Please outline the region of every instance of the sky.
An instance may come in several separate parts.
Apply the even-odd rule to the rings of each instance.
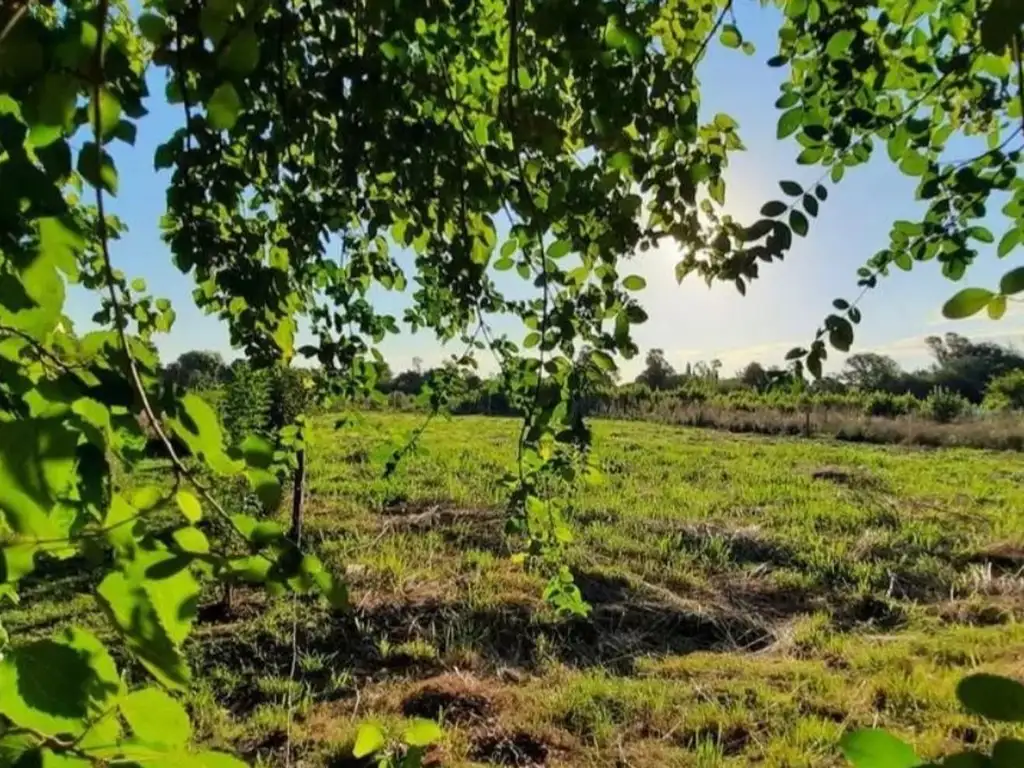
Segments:
[[[885,152],[876,152],[873,162],[850,171],[840,184],[833,186],[806,238],[798,238],[784,262],[761,266],[761,277],[749,285],[745,298],[727,283],[708,287],[696,277],[677,285],[673,269],[681,254],[671,243],[634,257],[622,274],[637,273],[647,278],[647,288],[638,295],[651,319],[633,330],[642,355],[620,363],[624,379],[630,379],[642,369],[644,351],[661,347],[670,363],[679,368],[703,360],[719,359],[727,376],[754,359],[766,365],[782,364],[787,349],[808,343],[836,297],[852,298],[857,295],[856,269],[886,245],[893,220],[920,216],[920,205],[914,201],[915,183],[891,165]],[[764,62],[775,52],[776,12],[751,3],[736,7],[739,28],[758,50],[752,56],[714,44],[697,71],[702,83],[702,120],[724,111],[736,119],[747,151],[731,154],[725,210],[742,221],[753,221],[765,201],[782,197],[777,181],[791,178],[806,187],[816,181],[822,169],[796,165],[797,143],[774,138],[778,113],[773,106],[787,70],[768,68]],[[165,103],[159,71],[150,76],[149,114],[139,121],[135,147],[116,142],[112,150],[120,175],[119,193],[107,206],[126,223],[129,232],[111,246],[115,266],[130,276],[144,278],[153,294],[171,299],[178,317],[172,332],[155,340],[166,362],[191,349],[215,350],[230,360],[240,353],[230,348],[226,325],[198,310],[191,299],[192,279],[175,268],[158,232],[170,173],[153,171],[152,153],[182,122],[182,108]],[[911,274],[895,270],[861,301],[862,318],[852,352],[873,351],[888,354],[909,369],[929,364],[924,337],[951,331],[1008,344],[1024,344],[1024,313],[1014,304],[1000,322],[984,316],[953,322],[942,319],[940,305],[964,285],[995,286],[1003,273],[1023,262],[1024,247],[999,260],[989,245],[960,284],[945,280],[934,262],[917,265]],[[380,347],[394,371],[406,369],[416,357],[429,367],[462,350],[445,349],[423,332],[391,337]],[[95,302],[81,290],[70,291],[68,313],[80,330],[89,326]],[[830,349],[827,371],[841,368],[843,355]],[[403,298],[392,295],[388,310],[400,317]],[[992,223],[997,241],[1006,227],[997,214]],[[481,356],[482,370],[494,366]]]

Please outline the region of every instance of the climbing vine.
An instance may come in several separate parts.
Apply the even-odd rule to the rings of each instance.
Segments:
[[[188,684],[191,673],[180,649],[192,626],[203,581],[264,584],[270,592],[318,593],[343,610],[345,587],[274,522],[222,507],[209,489],[222,478],[243,480],[267,509],[274,509],[301,442],[301,419],[276,446],[257,434],[227,436],[211,406],[160,377],[153,336],[171,330],[175,310],[113,264],[110,245],[124,229],[108,209],[120,186],[111,146],[132,145],[148,104],[162,99],[180,109],[180,121],[151,158],[134,153],[131,161],[171,172],[161,229],[174,264],[194,281],[197,306],[225,321],[232,341],[259,367],[286,366],[298,357],[320,366],[322,394],[351,399],[371,392],[384,366],[377,346],[401,325],[467,346],[454,364],[472,366],[482,350],[496,356],[512,400],[525,413],[517,458],[507,477],[510,529],[523,543],[523,561],[550,576],[545,596],[565,613],[588,610],[557,552],[573,536],[551,478],[572,484],[593,478],[587,430],[572,405],[581,385],[579,358],[604,373],[637,352],[631,330],[648,318],[638,299],[646,281],[630,269],[631,257],[669,239],[683,252],[676,273],[731,282],[743,293],[764,264],[780,260],[826,211],[829,190],[883,149],[900,171],[917,179],[924,217],[894,223],[890,243],[859,271],[859,297],[838,300],[808,348],[790,352],[794,364],[818,376],[829,346],[846,351],[862,318],[858,301],[889,272],[934,259],[947,277],[958,281],[995,236],[982,222],[997,199],[1009,224],[996,249],[1000,258],[1015,252],[1024,232],[1021,33],[1024,9],[1012,0],[772,0],[780,44],[767,63],[790,72],[778,98],[778,138],[799,144],[798,165],[815,169],[809,182],[781,181],[783,199],[766,202],[755,222],[741,223],[724,212],[729,157],[744,148],[735,119],[701,112],[698,64],[712,44],[753,55],[732,0],[675,0],[599,3],[582,0],[360,0],[150,0],[140,10],[120,0],[14,0],[0,7],[0,495],[3,598],[14,600],[22,579],[45,579],[53,561],[81,557],[103,572],[94,594],[121,646],[148,676],[130,687],[98,637],[78,627],[30,644],[13,639],[0,662],[0,754],[8,762],[234,765],[232,756],[191,749],[189,720],[172,693]],[[945,306],[952,318],[986,309],[995,318],[1024,284],[1020,269],[1009,271],[998,290],[966,288]],[[154,444],[172,467],[172,481],[125,493],[114,478],[135,468]],[[64,312],[70,283],[95,293],[95,330],[78,331]],[[381,312],[380,291],[404,292],[410,303],[401,318]],[[520,322],[522,338],[494,334],[497,320]],[[384,736],[365,730],[364,754],[375,752]],[[296,347],[298,330],[311,331],[312,343]],[[440,408],[445,398],[441,382],[431,394]],[[420,749],[434,732],[409,737]]]

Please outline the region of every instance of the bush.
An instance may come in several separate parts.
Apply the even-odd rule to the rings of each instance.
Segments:
[[[970,402],[959,394],[943,387],[936,387],[924,402],[924,413],[933,421],[943,424],[952,422],[969,411],[971,407]]]
[[[898,415],[895,396],[890,393],[880,392],[875,392],[870,395],[863,408],[864,414],[871,417],[894,418]]]
[[[279,366],[271,370],[268,375],[269,387],[269,407],[267,415],[267,427],[274,432],[294,423],[297,417],[307,412],[312,403],[313,384],[310,372]]]
[[[988,410],[1001,411],[1017,411],[1024,410],[1024,370],[1017,370],[1003,374],[991,380],[986,391],[982,406]]]
[[[894,418],[911,414],[919,410],[921,402],[911,395],[896,395],[885,392],[873,392],[868,396],[863,408],[864,414],[871,417]]]
[[[221,417],[232,442],[236,443],[251,433],[269,434],[271,399],[269,376],[265,370],[257,370],[247,363],[241,362],[232,366],[230,380],[226,386],[224,396],[221,403]]]
[[[222,418],[233,442],[237,442],[248,434],[257,433],[273,438],[284,427],[294,423],[298,416],[307,412],[312,403],[312,381],[310,372],[291,368],[256,369],[244,362],[232,366],[231,379],[225,389],[221,405]]]

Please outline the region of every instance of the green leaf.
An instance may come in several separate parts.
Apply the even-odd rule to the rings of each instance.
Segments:
[[[139,16],[137,23],[142,34],[147,40],[155,45],[160,45],[166,37],[170,36],[170,30],[165,20],[161,17],[152,13],[144,13]]]
[[[832,314],[827,320],[826,325],[829,330],[829,343],[836,349],[843,352],[847,352],[852,344],[854,335],[853,328],[850,322],[844,318]]]
[[[1024,7],[1016,0],[994,0],[988,7],[983,16],[981,24],[981,41],[984,48],[994,54],[1002,54],[1010,43],[1015,31],[1019,31],[1024,22]]]
[[[74,117],[78,93],[78,85],[76,80],[70,75],[66,73],[48,73],[35,89],[35,100],[36,114],[39,122],[44,125],[57,126],[67,130],[71,128]]]
[[[1006,295],[998,294],[987,304],[987,311],[990,319],[997,320],[1002,318],[1005,313],[1007,305],[1007,300]]]
[[[833,34],[826,46],[826,53],[829,58],[836,59],[846,56],[852,44],[856,37],[856,32],[851,29],[843,29]]]
[[[132,505],[120,494],[113,494],[103,521],[106,539],[118,554],[126,554],[134,551],[136,544],[135,527],[139,519],[140,511]]]
[[[553,259],[559,259],[569,254],[572,247],[571,242],[567,240],[557,240],[548,247],[548,256]]]
[[[993,763],[989,761],[988,756],[980,752],[972,751],[967,751],[950,755],[944,759],[941,763],[942,768],[993,768]],[[922,763],[922,768],[938,768],[938,764],[930,764],[924,765]]]
[[[989,719],[1004,722],[1024,722],[1024,685],[1013,679],[985,673],[980,673],[966,677],[959,682],[956,693],[958,698],[965,708],[973,713]]]
[[[526,336],[524,340],[523,345],[527,349],[535,347],[540,343],[541,336],[538,332],[532,332]]]
[[[0,735],[0,766],[15,767],[26,763],[34,768],[39,763],[33,763],[34,755],[33,750],[39,743],[38,738],[29,732],[20,732],[12,728]]]
[[[825,201],[828,196],[828,191],[826,187],[820,184],[818,184],[815,189],[815,194],[817,198],[821,201]]]
[[[108,137],[116,130],[121,119],[122,111],[119,99],[107,89],[100,89],[98,103],[95,97],[90,101],[89,112],[89,123],[95,130],[97,113],[97,102],[100,121],[100,137],[104,139]]]
[[[813,348],[806,358],[806,366],[809,373],[816,379],[820,379],[822,375],[822,371],[823,353]]]
[[[403,741],[410,746],[415,747],[426,747],[439,741],[442,737],[442,731],[436,722],[428,719],[415,719],[405,731],[403,737]]]
[[[265,437],[255,434],[250,434],[245,437],[238,447],[246,464],[253,468],[268,469],[273,463],[274,445]]]
[[[912,768],[921,765],[921,761],[910,746],[885,731],[878,729],[861,729],[846,734],[840,741],[840,748],[844,756],[857,768]]]
[[[230,83],[222,83],[214,92],[207,104],[207,117],[211,127],[217,130],[231,130],[236,123],[242,107],[241,100],[234,86]]]
[[[56,269],[66,266],[63,255],[47,250],[41,250],[38,258],[30,259],[28,265],[12,273],[0,274],[0,321],[4,324],[26,332],[37,338],[43,338],[60,323],[65,295],[65,286]]]
[[[191,523],[195,523],[201,520],[203,515],[201,505],[197,497],[187,490],[181,490],[176,493],[175,498],[178,507],[184,517]]]
[[[34,571],[35,565],[35,556],[38,546],[34,544],[22,544],[20,545],[7,545],[0,549],[0,565],[2,569],[0,573],[0,583],[11,586]]]
[[[789,220],[791,229],[798,235],[804,237],[808,234],[809,224],[807,217],[801,212],[795,209],[790,212]]]
[[[782,139],[791,135],[797,131],[801,125],[803,120],[803,111],[802,107],[795,107],[782,114],[778,122],[777,129],[777,138]]]
[[[1024,741],[1013,739],[1006,738],[998,740],[993,746],[992,751],[992,768],[1011,768],[1024,765]]]
[[[121,682],[115,664],[102,644],[91,634],[78,628],[69,628],[51,639],[38,640],[7,651],[0,665],[0,712],[16,725],[49,734],[81,734],[89,721],[105,711],[121,692]]]
[[[280,482],[275,474],[267,470],[256,468],[248,468],[245,473],[253,491],[259,499],[265,511],[271,512],[276,511],[280,504],[282,495],[282,488]]]
[[[637,291],[644,289],[647,283],[645,279],[638,275],[629,275],[623,281],[623,285],[626,290]]]
[[[175,530],[172,534],[174,545],[173,549],[186,553],[204,555],[209,553],[210,549],[208,538],[199,529],[192,526],[185,526]]]
[[[482,116],[475,121],[474,128],[474,139],[477,144],[481,146],[486,145],[489,141],[489,127],[493,120],[488,116]]]
[[[324,597],[332,607],[339,611],[349,609],[349,603],[347,586],[340,578],[336,578],[320,564],[318,559],[311,555],[304,555],[300,565],[300,570],[310,578],[317,591]]]
[[[803,205],[806,212],[812,216],[817,216],[819,208],[818,207],[818,203],[816,198],[810,195],[805,195],[803,198]]]
[[[387,59],[393,61],[399,60],[404,56],[405,48],[393,41],[388,40],[381,43],[380,50]]]
[[[616,365],[612,357],[603,351],[597,350],[590,351],[589,359],[596,367],[609,372],[616,370]]]
[[[189,393],[181,399],[179,412],[172,418],[168,418],[167,422],[173,432],[184,441],[192,453],[204,457],[212,469],[222,475],[231,475],[239,473],[244,467],[243,462],[230,460],[224,449],[223,436],[216,412],[199,396]]]
[[[905,174],[911,176],[921,176],[928,170],[929,164],[927,158],[923,155],[913,150],[909,150],[904,153],[899,168]]]
[[[728,114],[722,113],[717,113],[714,118],[713,122],[716,127],[723,131],[729,131],[736,130],[739,126],[738,122]]]
[[[819,161],[823,155],[823,149],[820,147],[807,147],[797,156],[797,163],[803,165],[808,165],[813,164]]]
[[[221,69],[234,75],[245,76],[255,70],[259,62],[260,50],[258,37],[252,28],[244,28],[236,34],[221,54],[218,63]]]
[[[1000,293],[1007,295],[1013,295],[1024,290],[1024,267],[1018,267],[1003,275],[1000,281]]]
[[[786,212],[788,208],[786,204],[780,201],[770,201],[763,206],[761,210],[761,215],[769,217],[776,217]]]
[[[118,176],[111,157],[96,144],[92,142],[86,142],[80,151],[77,166],[77,170],[86,181],[95,188],[103,189],[112,195],[116,195],[118,187]]]
[[[139,550],[135,559],[123,564],[124,570],[110,572],[97,587],[97,598],[114,625],[122,634],[129,649],[159,682],[166,687],[180,689],[186,686],[191,675],[179,647],[188,634],[196,612],[199,586],[180,556],[166,550]]]
[[[945,303],[942,309],[943,316],[950,319],[962,319],[974,315],[987,305],[994,295],[992,291],[981,288],[965,288],[956,294]]]
[[[69,218],[47,217],[39,220],[39,251],[42,258],[50,261],[67,276],[73,279],[77,278],[79,271],[77,262],[78,256],[86,248],[86,240],[75,223]]]
[[[640,58],[644,49],[643,42],[635,33],[628,29],[619,26],[618,17],[611,16],[606,26],[605,35],[605,42],[611,49],[625,49],[633,59]]]
[[[167,747],[177,747],[186,744],[191,737],[192,729],[187,713],[180,703],[162,690],[154,687],[149,687],[131,692],[120,703],[120,711],[137,739],[145,743]]]
[[[968,236],[980,242],[988,244],[993,243],[995,238],[992,232],[986,228],[981,226],[975,226],[970,228],[967,232]]]
[[[14,533],[29,538],[52,539],[66,535],[70,521],[59,507],[59,499],[68,497],[75,482],[77,434],[66,427],[60,419],[23,419],[15,421],[0,422],[0,507],[7,524]]]
[[[358,729],[352,752],[353,756],[358,759],[366,757],[379,751],[385,746],[385,737],[383,732],[377,724],[369,723],[363,723]]]
[[[720,42],[727,47],[735,49],[740,47],[742,43],[742,37],[738,29],[735,25],[729,24],[724,26],[720,36]]]
[[[615,170],[624,170],[630,168],[632,161],[632,157],[629,152],[619,151],[610,157],[608,161],[608,167]]]
[[[804,193],[803,189],[797,182],[785,180],[778,183],[785,194],[792,196],[799,196]]]
[[[1021,230],[1015,227],[1006,232],[1000,241],[997,249],[998,257],[1002,258],[1009,254],[1021,241]]]

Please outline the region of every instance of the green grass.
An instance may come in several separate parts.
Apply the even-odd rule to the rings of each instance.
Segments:
[[[335,432],[333,416],[317,419],[310,446],[307,540],[335,570],[349,574],[354,611],[339,618],[313,600],[268,599],[257,591],[239,593],[233,613],[200,621],[189,647],[198,683],[188,697],[200,734],[213,745],[233,747],[266,764],[282,764],[289,700],[295,709],[292,755],[311,766],[343,765],[357,723],[373,718],[397,730],[408,716],[439,716],[446,722],[445,742],[435,756],[448,765],[486,764],[594,766],[840,765],[835,743],[847,728],[880,724],[904,735],[928,756],[967,743],[986,743],[1006,732],[962,713],[953,694],[956,680],[972,669],[1024,674],[1024,578],[1024,473],[1014,455],[967,450],[924,451],[742,436],[641,423],[595,422],[595,452],[604,482],[581,489],[571,502],[576,539],[565,554],[594,612],[589,620],[559,620],[539,600],[544,578],[512,560],[515,542],[504,537],[502,512],[507,492],[500,478],[515,460],[516,421],[469,417],[434,422],[391,479],[383,479],[381,447],[400,441],[422,422],[416,415],[370,414]],[[14,636],[50,631],[66,620],[99,624],[86,591],[90,582],[70,572],[27,590],[22,605],[1,617]],[[296,675],[291,679],[293,618],[297,621]]]

